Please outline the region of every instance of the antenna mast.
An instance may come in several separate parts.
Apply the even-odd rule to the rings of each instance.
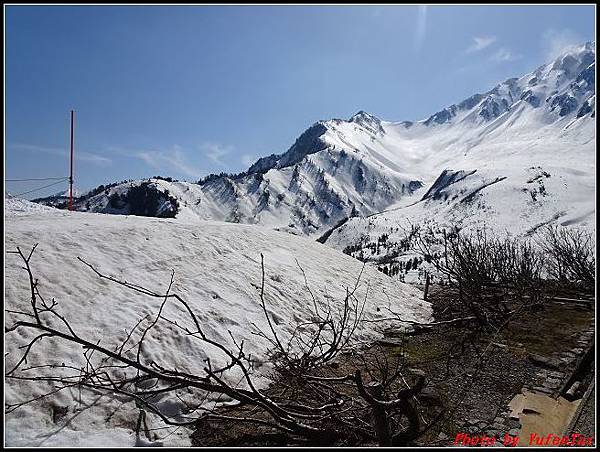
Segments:
[[[69,189],[69,210],[72,211],[73,209],[73,167],[74,145],[74,112],[75,111],[71,110],[70,145],[70,166]]]

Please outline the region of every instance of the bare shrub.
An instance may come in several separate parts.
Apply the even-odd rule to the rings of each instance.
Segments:
[[[480,327],[492,326],[499,323],[517,308],[521,309],[525,305],[532,306],[541,303],[544,297],[542,276],[543,258],[541,254],[530,241],[507,237],[501,238],[493,236],[485,229],[470,233],[466,233],[456,228],[438,230],[430,227],[412,235],[416,237],[414,249],[432,264],[448,285],[456,290],[457,295],[456,312],[463,318],[473,318]],[[506,303],[509,298],[512,302],[512,308]]]
[[[586,289],[593,290],[595,282],[595,244],[593,235],[589,231],[555,226],[546,226],[538,240],[539,245],[544,251],[546,255],[546,269],[548,276],[563,285],[579,285]]]

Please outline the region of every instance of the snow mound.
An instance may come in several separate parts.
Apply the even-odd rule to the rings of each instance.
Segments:
[[[312,305],[299,264],[304,270],[311,289],[316,296],[333,304],[342,302],[347,287],[353,287],[363,267],[360,262],[331,248],[308,239],[261,227],[248,225],[70,212],[40,207],[38,211],[27,210],[30,203],[13,199],[6,203],[6,250],[27,249],[39,242],[32,264],[42,295],[58,300],[60,312],[68,318],[79,335],[101,341],[104,346],[116,345],[142,316],[156,313],[162,300],[149,298],[101,280],[78,260],[79,256],[105,273],[164,293],[169,282],[171,269],[176,272],[173,290],[189,302],[210,338],[231,344],[228,329],[236,338],[245,340],[246,347],[259,357],[264,356],[267,345],[260,337],[251,334],[252,324],[263,330],[268,328],[259,303],[261,276],[260,253],[264,253],[266,301],[271,315],[280,330],[289,333],[299,319],[306,319]],[[7,446],[61,446],[135,445],[133,432],[138,412],[133,402],[95,394],[85,394],[81,403],[77,390],[65,391],[17,410],[6,417]],[[398,283],[372,268],[365,267],[355,296],[360,299],[368,294],[364,317],[371,320],[384,317],[384,306],[400,312],[406,320],[427,321],[430,317],[430,307],[416,288]],[[199,371],[207,357],[218,363],[216,351],[201,347],[188,336],[161,335],[159,330],[150,339],[143,359],[164,362],[186,372]],[[10,311],[27,310],[29,303],[27,276],[17,255],[7,253],[5,261],[5,306]],[[81,349],[46,337],[28,360],[29,365],[48,360],[58,363],[81,363]],[[38,385],[8,380],[6,388],[6,402],[11,403],[39,395],[43,389]],[[19,348],[34,336],[23,332],[11,336],[5,350],[7,368],[21,355]],[[357,333],[357,340],[371,340],[389,323],[382,321],[363,325]],[[190,445],[184,428],[165,439],[165,445]],[[184,324],[188,319],[181,310],[173,306],[168,313],[170,319]],[[68,407],[67,414],[55,423],[52,417],[57,407]],[[180,407],[172,401],[164,400],[165,409],[177,411]],[[19,315],[7,312],[7,325]],[[162,437],[174,429],[158,430]]]
[[[44,214],[53,213],[60,216],[62,212],[57,209],[28,201],[24,199],[14,197],[9,194],[5,194],[5,201],[4,208],[5,216],[15,216],[37,214]]]

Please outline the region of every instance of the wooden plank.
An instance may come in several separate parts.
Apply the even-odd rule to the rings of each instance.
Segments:
[[[569,399],[566,393],[569,388],[575,381],[579,380],[583,380],[584,376],[583,374],[587,369],[594,361],[594,356],[595,346],[596,345],[592,344],[586,351],[583,356],[578,359],[574,370],[570,376],[561,388],[558,394],[563,397]]]

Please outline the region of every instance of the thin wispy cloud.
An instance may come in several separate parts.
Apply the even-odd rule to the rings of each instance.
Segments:
[[[248,167],[255,163],[257,161],[257,157],[253,155],[247,154],[243,154],[241,157],[242,165],[243,163],[244,167]]]
[[[464,51],[467,53],[472,53],[480,51],[488,47],[494,43],[498,39],[494,36],[483,36],[481,37],[473,37],[473,43]]]
[[[203,143],[200,147],[206,157],[207,157],[215,163],[221,166],[225,167],[227,165],[223,162],[222,158],[226,155],[230,153],[232,149],[230,146],[226,146],[216,143]]]
[[[199,169],[194,167],[189,161],[183,149],[177,145],[173,145],[170,149],[155,151],[157,150],[131,152],[131,155],[136,158],[140,159],[149,166],[157,170],[166,171],[174,170],[193,178],[197,178],[201,176],[203,172]]]
[[[564,53],[583,43],[584,39],[573,30],[565,28],[560,30],[554,29],[547,29],[542,35],[542,50],[546,61],[550,61],[555,59]]]
[[[418,11],[417,24],[416,28],[415,39],[415,48],[417,51],[421,48],[426,35],[427,21],[427,5],[420,5]]]
[[[14,143],[9,146],[18,149],[34,152],[39,152],[47,154],[54,155],[66,158],[69,156],[70,152],[64,149],[52,147],[43,146],[21,143]],[[75,149],[74,155],[75,161],[87,162],[95,165],[104,166],[109,165],[113,162],[111,159],[99,154]]]
[[[514,53],[510,50],[504,47],[502,47],[490,56],[490,60],[496,62],[507,62],[516,60],[522,57]]]

